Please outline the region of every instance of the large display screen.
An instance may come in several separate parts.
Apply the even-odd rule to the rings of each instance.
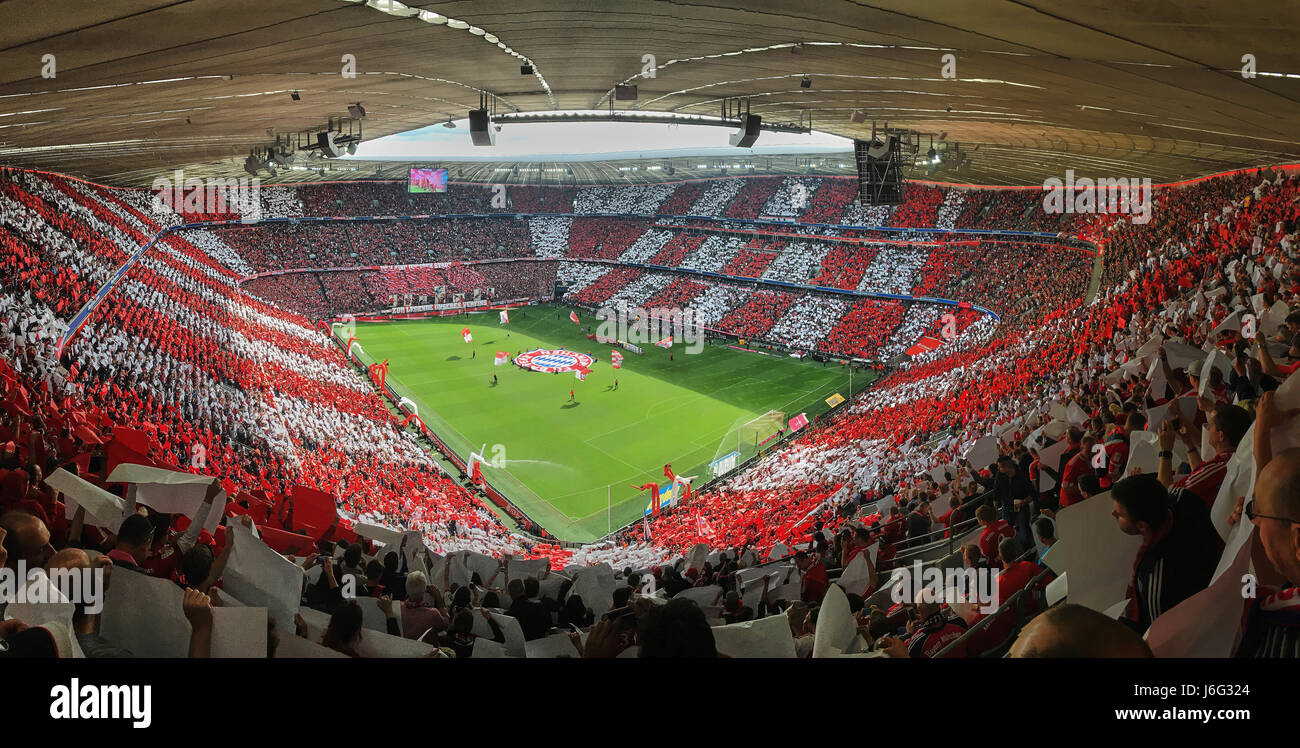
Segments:
[[[409,178],[408,193],[416,193],[446,192],[448,172],[446,168],[411,168],[409,172]]]

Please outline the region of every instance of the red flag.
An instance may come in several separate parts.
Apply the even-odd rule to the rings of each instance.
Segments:
[[[611,351],[611,364],[614,369],[620,369],[623,359],[623,357],[621,353],[617,351]]]
[[[314,549],[316,543],[312,537],[297,534],[269,526],[259,525],[258,530],[263,541],[276,552],[297,555],[304,555]]]
[[[76,437],[89,444],[103,444],[102,439],[90,429],[84,426],[79,426],[71,431]]]
[[[307,486],[295,485],[290,488],[290,497],[293,503],[292,530],[305,529],[317,539],[336,522],[338,517],[336,505],[333,495]]]
[[[673,337],[671,335],[656,343],[655,344],[656,346],[667,349],[672,347],[673,343]]]
[[[135,429],[126,427],[114,426],[112,430],[113,434],[113,438],[124,446],[142,455],[147,454],[149,450],[149,437],[145,432]]]
[[[161,466],[146,456],[148,445],[146,440],[143,453],[132,448],[127,441],[120,438],[115,438],[107,444],[105,457],[107,470],[106,474],[110,474],[121,463],[139,464],[154,467]]]
[[[494,362],[494,365],[500,366],[506,364],[509,358],[507,353],[503,351],[497,351]]]
[[[569,319],[575,324],[581,324],[575,311],[571,311]]]
[[[508,310],[502,310],[499,312],[499,316],[500,324],[508,324],[509,322]]]
[[[472,335],[469,328],[465,327],[462,331],[462,336],[465,342],[468,343],[472,341]]]

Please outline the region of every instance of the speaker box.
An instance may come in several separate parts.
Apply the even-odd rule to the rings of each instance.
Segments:
[[[737,147],[751,147],[759,135],[761,128],[761,116],[757,115],[744,115],[742,123],[742,128],[730,136],[730,145]]]
[[[323,155],[329,158],[336,158],[341,157],[345,153],[344,149],[335,144],[334,140],[335,134],[331,131],[317,133],[317,143],[320,150]]]
[[[884,141],[869,142],[855,139],[855,159],[859,180],[859,203],[864,206],[877,205],[896,205],[902,202],[906,179],[902,173],[901,142],[897,135],[891,135]]]
[[[472,141],[475,146],[491,146],[495,144],[495,130],[491,125],[491,121],[487,109],[479,109],[469,111],[469,128]]]

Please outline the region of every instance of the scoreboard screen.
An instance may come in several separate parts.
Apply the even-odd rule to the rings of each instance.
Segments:
[[[447,192],[447,168],[410,168],[409,175],[408,193],[422,193]]]

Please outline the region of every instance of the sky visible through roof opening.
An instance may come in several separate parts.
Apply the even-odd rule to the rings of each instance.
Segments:
[[[802,134],[763,131],[752,148],[735,148],[727,141],[736,128],[709,125],[632,122],[514,122],[501,124],[494,146],[475,147],[470,141],[467,119],[458,119],[453,130],[441,123],[364,142],[359,145],[354,159],[417,161],[590,161],[643,158],[686,157],[737,157],[788,154],[851,154],[853,140],[818,131]]]

